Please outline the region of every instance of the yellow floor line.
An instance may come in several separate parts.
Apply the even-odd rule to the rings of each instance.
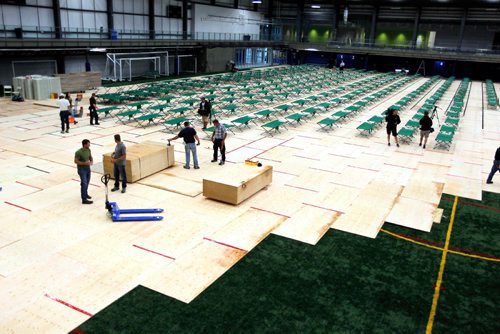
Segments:
[[[390,235],[397,238],[422,246],[433,249],[441,251],[443,251],[444,248],[436,246],[430,245],[424,242],[420,242],[403,236],[384,229],[380,229],[380,231]],[[489,261],[496,262],[500,262],[500,259],[471,254],[463,252],[451,250],[448,250],[448,252],[457,255],[474,258]]]
[[[458,202],[458,198],[459,197],[455,196],[449,224],[444,247],[439,271],[435,287],[431,310],[426,328],[426,334],[431,334],[436,313],[438,301],[439,299],[441,286],[447,257],[449,245],[455,217],[456,209]]]

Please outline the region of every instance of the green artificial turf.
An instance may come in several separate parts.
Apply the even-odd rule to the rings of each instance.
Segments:
[[[381,232],[375,240],[330,229],[323,238],[314,246],[273,235],[269,236],[193,301],[186,304],[141,286],[134,289],[78,327],[83,333],[241,333],[424,333],[430,312],[436,280],[442,255],[441,251],[421,246]],[[448,254],[434,328],[434,333],[499,333],[500,329],[497,321],[499,293],[498,263]],[[477,206],[461,205],[459,201],[451,242],[457,242],[460,247],[481,247],[480,251],[499,255],[498,236],[485,236],[498,229],[498,213]],[[385,224],[385,229],[444,244],[454,197],[445,196],[440,205],[445,211],[441,224],[435,224],[431,233],[420,232]],[[496,205],[498,197],[487,195],[481,205]],[[466,239],[472,234],[480,234],[484,236]],[[481,229],[486,224],[492,228]],[[494,244],[486,247],[484,242]]]

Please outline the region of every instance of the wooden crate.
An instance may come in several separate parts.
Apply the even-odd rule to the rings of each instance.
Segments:
[[[272,166],[264,166],[260,167],[243,164],[236,164],[234,165],[226,165],[220,169],[220,171],[210,176],[203,179],[203,195],[208,198],[236,205],[242,202],[256,193],[268,185],[272,182]]]
[[[156,173],[169,167],[174,165],[174,146],[168,146],[162,143],[148,142],[127,146],[126,172],[127,178],[127,182],[133,183],[141,179]],[[105,174],[110,174],[113,179],[113,165],[110,152],[103,154],[103,165]]]

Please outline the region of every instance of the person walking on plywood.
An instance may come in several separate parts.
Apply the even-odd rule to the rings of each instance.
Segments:
[[[500,147],[498,147],[496,151],[493,164],[489,175],[487,179],[487,184],[493,184],[493,182],[492,180],[495,173],[499,171],[500,167]]]
[[[185,159],[186,161],[184,167],[186,169],[190,169],[190,156],[192,151],[193,159],[194,169],[199,169],[196,145],[200,146],[200,140],[197,134],[195,129],[191,127],[189,122],[187,120],[184,124],[184,129],[181,130],[178,135],[172,138],[168,139],[169,146],[171,141],[180,138],[184,138],[185,152]],[[195,138],[197,143],[195,145]]]
[[[389,147],[390,145],[390,137],[391,133],[394,136],[397,147],[399,147],[399,145],[397,135],[397,125],[401,123],[401,121],[399,115],[397,114],[397,110],[389,108],[387,111],[387,115],[385,119],[387,123],[386,128],[388,144]]]
[[[91,174],[91,170],[90,166],[93,165],[93,159],[90,148],[90,142],[87,138],[82,141],[82,148],[81,148],[75,152],[74,162],[77,166],[77,170],[80,178],[81,192],[81,196],[82,204],[92,204],[91,197],[88,193],[88,187],[90,182]]]
[[[70,111],[69,113],[70,102],[66,99],[64,94],[61,94],[56,102],[59,108],[59,113],[61,124],[61,133],[65,133],[63,132],[69,133],[69,119]]]
[[[202,117],[203,127],[202,129],[206,129],[209,122],[210,117],[211,113],[211,104],[205,97],[201,97],[201,101],[199,106],[198,113]]]
[[[120,176],[122,180],[122,188],[121,193],[125,193],[127,185],[126,166],[126,147],[122,141],[120,136],[121,135],[118,134],[114,135],[115,144],[116,142],[115,150],[112,154],[111,158],[114,165],[114,188],[111,189],[112,193],[119,190]]]
[[[218,154],[219,148],[221,153],[221,160],[219,165],[225,165],[225,155],[226,149],[225,144],[225,140],[227,136],[227,132],[224,126],[216,119],[213,122],[215,128],[213,133],[211,139],[213,143],[213,150],[214,150],[212,162],[217,162],[218,158]]]
[[[92,95],[89,101],[90,105],[89,104],[90,118],[90,125],[99,125],[99,119],[97,111],[96,93],[92,93]],[[95,124],[94,122],[95,120]]]

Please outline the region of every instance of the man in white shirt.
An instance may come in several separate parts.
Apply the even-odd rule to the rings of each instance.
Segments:
[[[69,117],[70,113],[69,108],[70,104],[63,94],[61,94],[56,102],[56,103],[59,107],[59,112],[61,123],[61,133],[65,133],[63,132],[69,133]],[[65,128],[65,124],[66,126],[66,131]]]

